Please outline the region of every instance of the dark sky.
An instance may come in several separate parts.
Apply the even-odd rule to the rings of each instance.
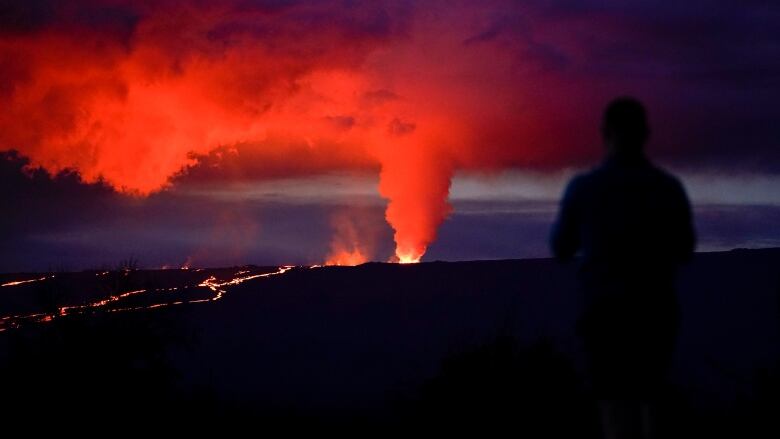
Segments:
[[[427,260],[546,256],[545,239],[558,195],[567,177],[599,161],[598,125],[601,109],[614,95],[639,96],[648,107],[652,132],[649,155],[681,174],[695,204],[703,249],[778,245],[780,130],[775,107],[780,97],[780,3],[766,1],[649,2],[615,1],[354,2],[348,1],[0,1],[0,151],[8,151],[0,164],[2,186],[0,271],[90,267],[111,264],[132,255],[148,266],[192,264],[320,263],[335,251],[356,250],[367,259],[386,260],[395,252]]]

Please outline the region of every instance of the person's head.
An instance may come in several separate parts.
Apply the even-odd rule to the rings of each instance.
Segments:
[[[645,143],[650,135],[644,106],[637,99],[630,97],[620,97],[611,101],[605,109],[602,122],[602,134],[605,146],[609,154],[613,155],[630,156],[641,154]]]

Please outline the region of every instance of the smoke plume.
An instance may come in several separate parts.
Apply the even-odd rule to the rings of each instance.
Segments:
[[[466,5],[449,8],[432,1],[428,11],[395,2],[337,7],[319,2],[295,2],[285,6],[276,2],[139,2],[115,1],[49,2],[43,14],[23,10],[0,34],[0,96],[5,103],[0,118],[0,150],[14,149],[30,159],[30,167],[42,167],[51,173],[74,169],[85,182],[103,181],[122,192],[143,196],[163,189],[185,174],[197,175],[204,159],[226,151],[245,151],[240,170],[233,170],[242,178],[265,178],[348,169],[379,169],[379,192],[387,201],[386,219],[395,231],[396,261],[418,262],[452,209],[447,200],[452,175],[459,170],[495,170],[515,166],[549,166],[582,156],[576,102],[549,67],[557,58],[523,35],[483,34],[494,18],[486,11],[470,11]],[[566,124],[573,133],[550,130],[551,122]],[[552,146],[564,145],[566,155]],[[360,252],[360,248],[333,249]]]

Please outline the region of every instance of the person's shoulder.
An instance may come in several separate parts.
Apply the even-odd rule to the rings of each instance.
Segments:
[[[650,167],[656,179],[663,185],[671,190],[680,191],[684,191],[684,187],[682,181],[675,175],[669,171],[655,164],[651,164]]]
[[[568,188],[581,188],[588,185],[592,181],[593,177],[594,169],[589,170],[575,174],[568,182]]]
[[[578,173],[571,177],[566,187],[565,193],[567,198],[579,197],[593,186],[593,182],[597,177],[598,168],[594,168],[592,169]]]
[[[577,185],[585,187],[590,187],[596,185],[601,181],[605,180],[609,180],[612,176],[610,172],[609,167],[602,163],[591,168],[576,175],[572,180],[573,184],[576,180]]]

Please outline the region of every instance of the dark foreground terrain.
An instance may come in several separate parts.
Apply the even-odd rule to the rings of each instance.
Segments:
[[[368,264],[356,267],[240,268],[212,270],[138,270],[133,267],[95,272],[0,276],[0,329],[1,422],[35,429],[94,429],[103,424],[131,428],[164,424],[177,429],[250,427],[254,433],[281,426],[290,432],[322,428],[352,428],[374,437],[412,427],[435,433],[471,429],[529,437],[598,437],[598,423],[582,368],[582,353],[574,327],[580,303],[575,286],[575,266],[560,266],[549,259],[407,264]],[[671,382],[663,404],[668,437],[778,437],[780,382],[780,248],[699,254],[682,273],[679,289],[684,320]]]

